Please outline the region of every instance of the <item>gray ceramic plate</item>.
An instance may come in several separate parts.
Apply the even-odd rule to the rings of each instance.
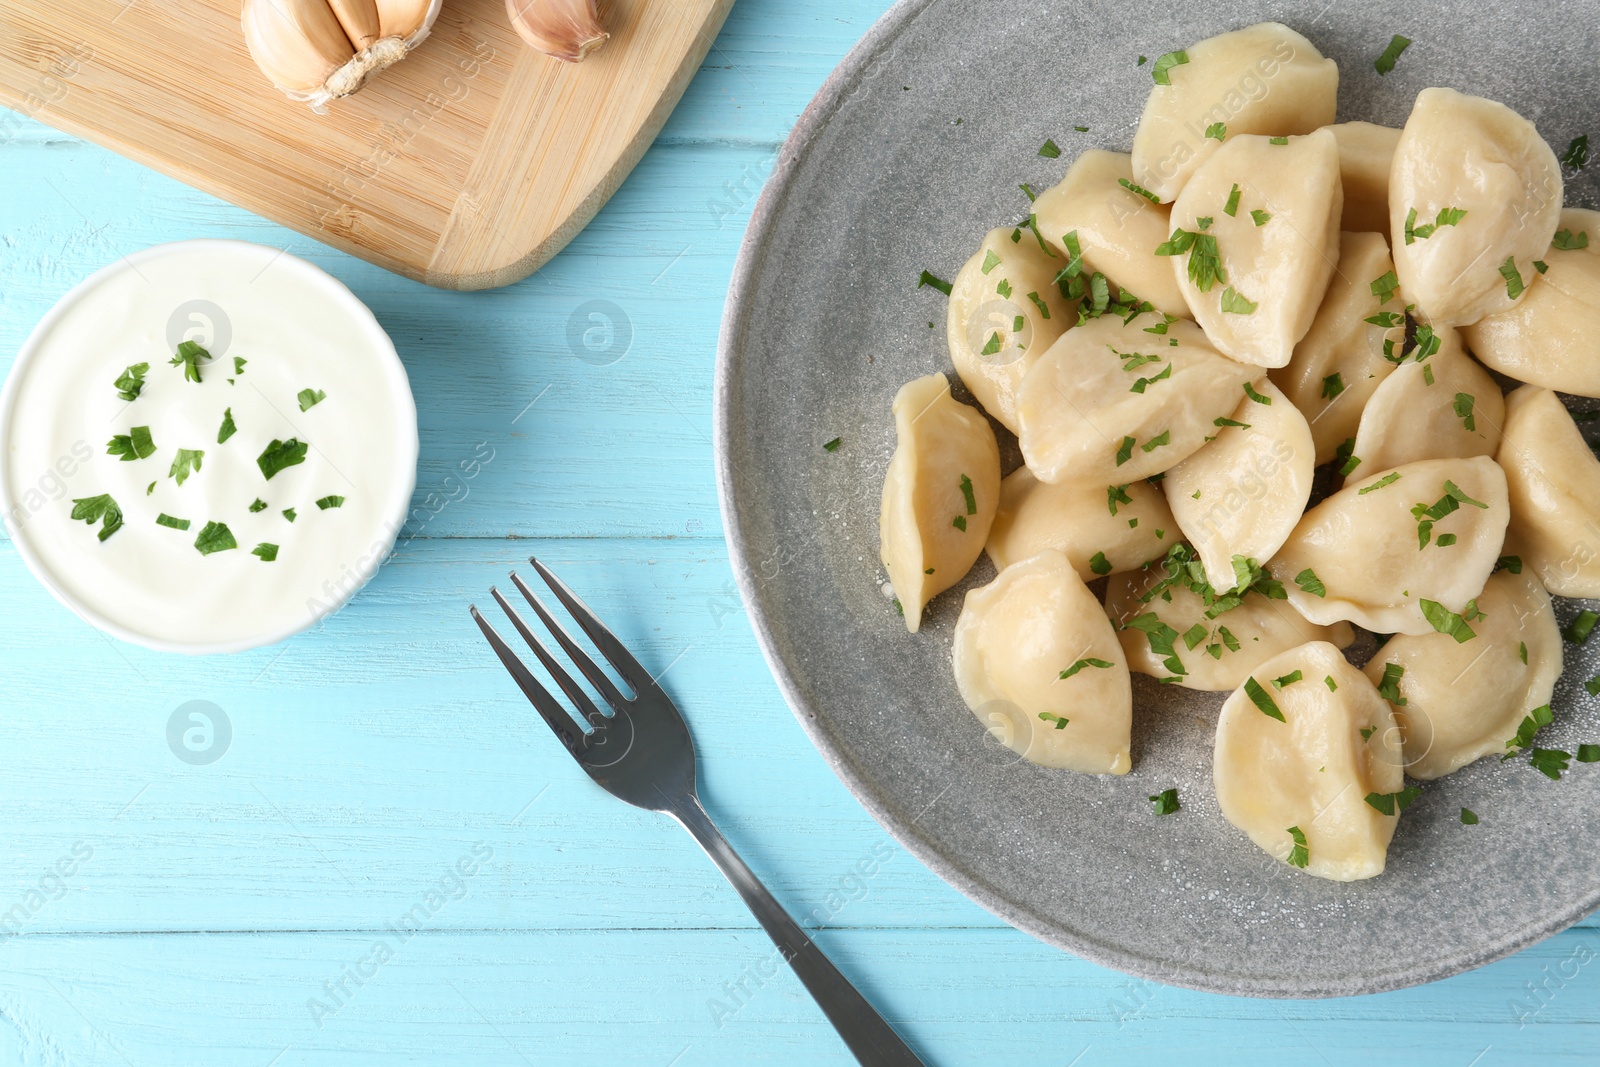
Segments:
[[[1502,956],[1561,929],[1600,905],[1600,855],[1588,833],[1600,808],[1600,765],[1575,765],[1563,781],[1548,781],[1525,762],[1483,761],[1429,788],[1402,820],[1381,878],[1343,885],[1304,876],[1267,857],[1222,819],[1211,789],[1211,735],[1221,696],[1135,683],[1134,772],[1115,779],[1036,768],[993,742],[958,697],[949,671],[950,638],[964,590],[993,576],[984,561],[963,586],[935,600],[920,635],[908,635],[878,585],[877,499],[893,444],[890,399],[905,380],[950,366],[944,339],[945,297],[916,283],[922,268],[951,278],[985,231],[1027,213],[1018,182],[1052,185],[1082,147],[1126,149],[1150,85],[1150,66],[1136,63],[1222,31],[1273,18],[1302,31],[1341,65],[1340,117],[1402,125],[1417,90],[1439,84],[1503,100],[1534,120],[1560,152],[1580,132],[1600,130],[1596,19],[1555,18],[1555,8],[1455,2],[1418,6],[1317,4],[903,0],[859,43],[801,118],[758,205],[732,281],[721,342],[716,417],[720,492],[734,564],[759,640],[788,700],[820,750],[873,814],[932,869],[991,912],[1043,940],[1129,973],[1204,990],[1263,996],[1330,996],[1393,989],[1450,975]],[[1600,740],[1600,713],[1580,682],[1597,671],[1600,637],[1587,650],[1570,649],[1547,746]],[[1396,31],[1416,39],[1393,72],[1379,79],[1372,63]],[[1568,184],[1568,203],[1597,206],[1594,165]],[[1157,819],[1146,796],[1176,785],[1183,812]],[[1036,155],[1047,136],[1063,146],[1060,160]],[[1475,827],[1458,822],[1463,804],[1482,817]],[[1558,603],[1563,626],[1581,605]]]

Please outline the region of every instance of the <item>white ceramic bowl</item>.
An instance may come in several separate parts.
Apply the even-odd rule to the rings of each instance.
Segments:
[[[348,288],[313,264],[276,249],[238,241],[200,240],[154,246],[101,269],[69,291],[31,331],[0,393],[0,506],[12,544],[33,573],[59,601],[105,633],[152,649],[193,654],[232,652],[273,644],[308,628],[347,603],[387,557],[404,525],[415,484],[418,447],[415,405],[403,365],[382,326]],[[159,410],[151,400],[150,385],[193,392],[160,394],[193,409],[203,387],[219,413],[222,404],[255,405],[257,417],[222,445],[215,415],[203,430],[191,411],[151,426],[158,453],[125,468],[106,453],[106,439]],[[195,532],[156,531],[152,513],[160,504],[178,511],[200,508],[193,521],[226,517],[240,542],[238,551],[205,557],[187,547]],[[105,480],[121,478],[125,526],[103,544],[80,522],[68,522],[73,498],[102,494]],[[311,443],[309,461],[265,482],[253,468],[261,437],[289,438],[291,430]],[[189,385],[167,360],[180,339],[193,339],[213,350],[203,386]],[[193,447],[204,431],[207,467],[183,485],[167,477],[174,446]],[[133,350],[148,364],[146,393],[129,405],[112,385]],[[328,401],[297,412],[293,384],[326,389]],[[350,495],[360,506],[324,511],[311,505],[313,492]],[[278,561],[250,560],[250,540],[283,539]],[[272,510],[242,514],[253,497],[271,498]],[[247,368],[229,381],[234,355],[248,352]],[[140,471],[140,490],[127,491],[128,475]],[[350,447],[353,429],[370,448]],[[301,364],[274,355],[292,348]],[[295,506],[296,520],[281,515],[285,504]]]

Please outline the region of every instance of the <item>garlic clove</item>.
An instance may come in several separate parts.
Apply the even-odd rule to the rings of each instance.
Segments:
[[[243,7],[242,20],[247,47],[258,65],[277,86],[291,93],[310,93],[320,89],[332,74],[352,58],[355,50],[326,0],[247,0]]]
[[[610,37],[599,19],[596,0],[506,0],[506,6],[513,27],[525,42],[541,52],[566,62],[578,62],[602,45]]]
[[[377,42],[382,35],[379,10],[374,0],[325,0],[326,4],[333,12],[356,52],[364,51]]]
[[[426,31],[431,25],[439,9],[439,3],[426,0],[375,0],[382,37],[396,37],[405,39],[412,48],[420,43],[421,38],[413,39],[413,35]]]

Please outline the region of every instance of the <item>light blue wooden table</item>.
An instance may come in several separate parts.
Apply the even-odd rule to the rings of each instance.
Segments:
[[[849,1062],[841,1044],[734,895],[680,828],[607,798],[570,763],[483,646],[465,607],[532,551],[556,564],[676,693],[698,736],[707,805],[760,874],[933,1064],[1281,1063],[1481,1065],[1600,1057],[1600,930],[1579,927],[1502,963],[1426,988],[1345,1001],[1275,1002],[1220,998],[1133,980],[1058,952],[1004,926],[928,873],[865,814],[807,742],[767,674],[731,581],[713,487],[710,401],[717,327],[727,279],[751,205],[794,118],[887,0],[742,0],[656,146],[588,230],[538,275],[500,292],[454,295],[396,278],[51,129],[31,123],[0,152],[0,363],[63,290],[124,252],[183,237],[237,237],[290,248],[345,280],[389,328],[409,369],[421,416],[420,502],[438,510],[346,610],[278,648],[202,661],[150,653],[104,639],[55,603],[0,540],[0,1064],[154,1067],[325,1064],[819,1065]],[[222,707],[233,735],[214,763],[182,762],[168,745],[168,718],[191,699]],[[632,332],[626,350],[568,345],[569,322],[591,300],[611,301]]]

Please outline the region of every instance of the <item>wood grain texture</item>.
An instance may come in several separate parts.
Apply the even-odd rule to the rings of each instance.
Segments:
[[[648,148],[716,34],[733,0],[612,0],[605,15],[612,41],[581,64],[560,63],[524,46],[511,29],[502,0],[452,0],[419,50],[319,116],[273,89],[244,48],[237,0],[101,0],[65,5],[49,0],[19,0],[0,9],[0,101],[387,269],[451,290],[494,288],[518,280],[542,265],[590,220]]]
[[[423,430],[416,535],[346,610],[279,648],[199,661],[110,644],[58,606],[0,542],[0,826],[0,918],[22,905],[19,936],[0,936],[0,1064],[195,1067],[390,1064],[816,1067],[849,1062],[830,1029],[793,978],[772,968],[764,935],[680,829],[609,800],[569,766],[476,637],[464,608],[535,551],[576,584],[680,700],[697,733],[708,807],[776,893],[937,1066],[1110,1064],[1401,1064],[1412,1067],[1591,1062],[1600,1006],[1595,920],[1486,969],[1425,988],[1348,1000],[1288,1004],[1215,997],[1133,980],[1044,946],[996,922],[891,844],[809,745],[766,671],[730,582],[711,473],[710,387],[721,299],[750,206],[795,115],[888,0],[741,0],[656,144],[593,222],[537,275],[495,292],[447,293],[396,276],[38,122],[0,118],[0,371],[53,300],[92,270],[153,242],[232,236],[292,248],[349,283],[393,334],[414,384]],[[319,1027],[309,1008],[480,841],[495,853],[447,902]],[[208,767],[179,762],[164,735],[171,712],[193,698],[223,706],[236,730],[227,755]],[[611,301],[632,331],[623,355],[583,341],[586,303]],[[94,851],[59,888],[43,876],[80,841]],[[994,164],[1031,182],[1054,174],[1034,159]],[[482,441],[497,451],[472,479],[459,467]]]

